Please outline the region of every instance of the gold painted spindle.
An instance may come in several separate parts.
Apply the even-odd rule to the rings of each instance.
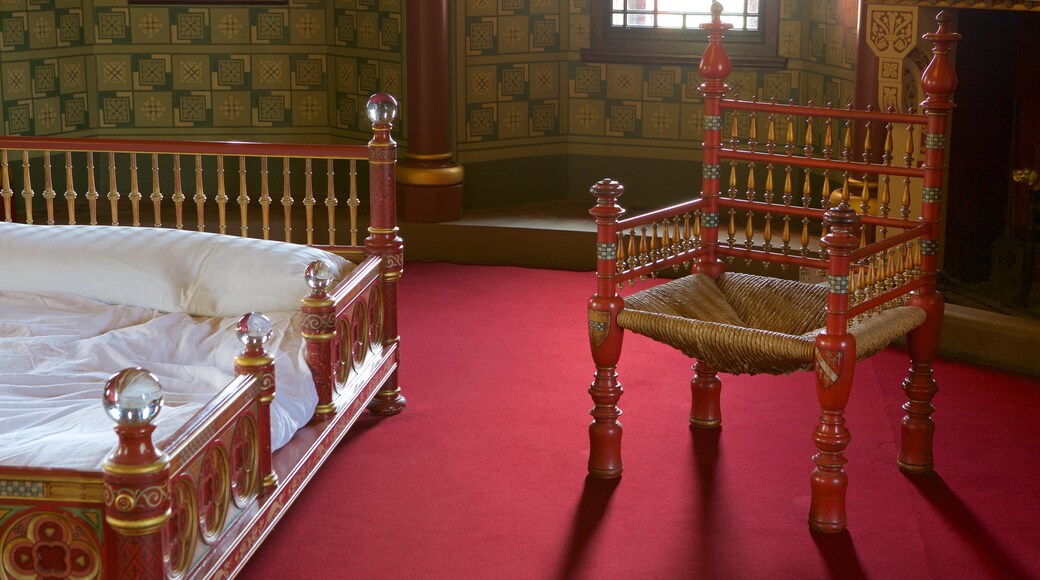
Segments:
[[[646,226],[642,226],[641,231],[641,235],[639,245],[640,264],[645,265],[649,263],[649,258],[647,254],[648,248],[647,234],[647,230]]]
[[[121,196],[118,190],[117,175],[115,159],[115,152],[108,152],[108,176],[110,188],[107,198],[110,202],[111,222],[112,225],[119,225],[118,208],[118,202]]]
[[[262,218],[262,237],[266,240],[270,239],[270,207],[272,200],[270,195],[268,161],[268,157],[265,156],[261,158],[261,196],[259,202],[261,206]]]
[[[350,193],[348,203],[350,210],[351,238],[351,246],[355,247],[358,245],[357,238],[358,225],[357,212],[359,204],[357,184],[357,161],[354,159],[350,159]]]
[[[161,227],[161,203],[163,199],[163,195],[161,189],[159,174],[159,155],[156,153],[152,153],[151,160],[152,192],[150,196],[153,206],[154,227]]]
[[[197,231],[203,232],[206,230],[204,205],[207,199],[207,197],[204,192],[202,158],[201,154],[195,154],[195,191],[193,200],[196,205],[197,217]]]
[[[77,197],[74,184],[72,157],[72,151],[65,151],[65,169],[66,191],[64,195],[67,203],[68,215],[68,222],[71,226],[76,224],[75,211],[75,201]]]
[[[312,165],[312,159],[309,157],[305,159],[305,197],[303,202],[305,210],[306,222],[306,235],[307,245],[314,245],[313,236],[314,232],[313,209],[316,202],[313,190]]]
[[[746,213],[745,230],[745,238],[744,245],[746,249],[751,250],[753,245],[754,230],[753,225],[753,212],[749,209]],[[752,162],[749,166],[746,195],[748,202],[753,203],[756,195],[756,185],[754,175],[754,165]]]
[[[250,200],[248,195],[247,160],[246,156],[239,156],[239,184],[238,195],[236,199],[239,207],[241,237],[248,237],[249,224],[248,215],[248,209]]]
[[[44,172],[45,184],[43,194],[45,201],[48,225],[54,225],[54,200],[56,196],[53,186],[51,159],[51,155],[50,151],[44,151]]]
[[[685,240],[682,240],[680,228],[680,220],[677,215],[674,220],[673,241],[675,248],[675,252],[676,254],[680,253],[686,249],[686,245]]]
[[[226,207],[228,200],[226,189],[225,176],[224,155],[216,155],[217,167],[217,194],[215,198],[218,209],[218,232],[223,235],[227,233]]]
[[[909,220],[911,211],[910,208],[911,199],[910,194],[910,177],[904,177],[902,181],[903,185],[900,214],[904,220]],[[915,148],[914,139],[914,127],[911,123],[908,127],[908,132],[907,141],[905,145],[903,160],[906,167],[910,167],[913,165]]]
[[[284,238],[286,242],[292,242],[292,232],[291,209],[293,199],[291,196],[290,173],[290,161],[289,157],[283,157],[283,172],[282,195],[280,202],[283,207],[284,223]]]
[[[30,164],[29,151],[23,149],[23,188],[22,195],[25,202],[26,220],[26,224],[33,224],[33,201],[34,193],[31,184]]]
[[[179,230],[183,229],[183,203],[186,198],[183,190],[181,168],[181,158],[178,153],[173,156],[174,162],[174,192],[171,199],[174,201],[175,209],[175,228]]]
[[[809,168],[804,168],[804,178],[802,192],[802,204],[804,209],[809,209],[811,202],[811,173]],[[807,216],[802,218],[802,227],[800,239],[801,248],[800,252],[803,257],[808,254],[809,232],[808,228],[809,224],[809,219]]]
[[[142,197],[139,186],[139,181],[137,159],[137,153],[130,153],[130,163],[131,185],[130,192],[128,196],[131,202],[132,214],[132,224],[135,228],[140,226],[140,201]]]
[[[616,267],[619,272],[626,270],[626,258],[624,244],[624,232],[617,232],[616,235],[617,240],[616,261]]]
[[[13,212],[12,203],[13,191],[10,185],[10,180],[8,156],[8,150],[3,148],[0,152],[0,179],[2,179],[2,188],[0,188],[0,196],[2,196],[4,203],[4,220],[10,223],[13,219]]]
[[[97,225],[97,210],[96,203],[99,196],[96,186],[94,156],[94,152],[87,152],[87,175],[88,179],[86,197],[88,201],[89,215],[89,225]]]
[[[329,245],[334,247],[336,243],[335,234],[335,209],[338,203],[335,193],[334,178],[334,161],[331,157],[326,160],[327,166],[327,188],[325,204],[327,208],[328,222]]]

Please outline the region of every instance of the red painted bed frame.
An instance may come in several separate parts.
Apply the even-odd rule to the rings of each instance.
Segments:
[[[396,145],[390,134],[398,106],[390,95],[375,94],[367,104],[374,135],[368,146],[288,145],[14,137],[0,137],[6,221],[14,219],[7,151],[23,152],[25,162],[45,160],[48,223],[54,222],[50,160],[52,151],[263,157],[268,158],[307,158],[307,214],[311,216],[310,158],[367,160],[369,167],[369,228],[362,246],[334,245],[326,248],[353,259],[359,265],[332,289],[313,282],[308,296],[301,272],[302,332],[319,402],[313,418],[286,446],[271,454],[269,406],[275,390],[272,358],[260,347],[248,346],[234,362],[237,378],[157,451],[151,442],[152,425],[119,425],[113,438],[114,451],[99,472],[0,466],[0,567],[5,578],[229,578],[238,572],[365,408],[375,415],[394,415],[407,404],[398,387],[399,341],[397,322],[397,284],[403,269],[403,244],[396,225],[395,190]],[[26,179],[25,189],[32,219],[31,188]],[[327,205],[336,205],[336,193],[330,187]],[[351,198],[351,214],[356,213],[357,198]],[[90,168],[90,191],[94,193],[94,174]],[[179,205],[176,227],[183,227]],[[263,210],[266,236],[268,207]],[[113,223],[119,215],[113,200]],[[97,216],[91,199],[91,221]],[[178,164],[177,195],[181,193]]]
[[[713,22],[704,25],[710,40],[699,66],[704,107],[703,177],[701,195],[688,202],[626,219],[618,200],[624,187],[608,178],[591,187],[598,204],[590,211],[597,224],[597,290],[589,301],[589,333],[596,373],[589,391],[595,405],[591,412],[589,474],[602,479],[621,476],[620,383],[616,372],[624,331],[616,321],[625,304],[617,289],[658,273],[686,268],[718,278],[733,260],[779,275],[810,267],[826,273],[830,283],[823,331],[816,340],[816,387],[822,415],[812,436],[817,448],[811,482],[810,526],[818,531],[835,532],[846,528],[844,452],[850,440],[843,415],[850,393],[856,357],[855,342],[847,327],[853,320],[895,301],[919,307],[928,314],[925,323],[907,335],[912,366],[903,387],[907,397],[898,462],[903,471],[920,472],[932,470],[933,398],[937,390],[930,365],[937,354],[944,300],[936,288],[948,117],[957,80],[947,55],[960,36],[947,31],[949,16],[940,12],[937,31],[923,36],[933,43],[933,58],[922,76],[923,112],[902,113],[844,109],[725,98],[730,65],[721,39],[728,27],[713,6]],[[715,370],[699,362],[693,367],[691,423],[707,426],[718,425],[720,382]],[[828,177],[835,178],[847,203],[853,179],[875,180],[874,208],[832,203]],[[919,219],[910,219],[910,201],[890,201],[900,215],[889,216],[889,177],[895,182],[913,179],[922,184]],[[766,170],[765,193],[749,176],[746,190],[738,186],[736,168],[742,163]],[[899,164],[900,148],[893,154],[892,127],[908,127],[905,163]],[[822,233],[822,250],[807,243],[811,230],[800,224],[815,223]],[[804,191],[791,187],[792,168],[806,176]],[[853,133],[860,144],[865,142],[863,161],[853,160]],[[801,121],[803,135],[778,130],[785,119],[788,127]],[[818,193],[808,175],[825,183]],[[822,367],[821,360],[837,361],[833,369]],[[923,160],[913,157],[914,146],[923,152]],[[755,129],[768,118],[768,131]],[[844,147],[836,136],[844,126]],[[746,239],[736,239],[744,228],[746,215]],[[729,187],[724,191],[724,173],[728,173]],[[773,173],[780,175],[774,192]],[[729,236],[720,240],[720,229]]]

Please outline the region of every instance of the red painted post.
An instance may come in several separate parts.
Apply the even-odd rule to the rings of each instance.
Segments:
[[[171,514],[171,501],[169,485],[170,471],[168,457],[155,448],[151,437],[155,427],[152,422],[162,408],[162,390],[155,376],[140,367],[119,371],[107,381],[103,394],[104,410],[116,423],[115,430],[118,436],[118,445],[105,460],[103,468],[105,511],[105,577],[122,580],[160,579],[165,577],[164,551],[167,544],[167,522]]]
[[[698,87],[704,98],[704,128],[702,186],[702,196],[704,200],[700,216],[702,237],[701,242],[706,251],[695,266],[696,270],[717,279],[724,270],[724,264],[718,259],[715,249],[718,242],[719,213],[717,204],[720,193],[721,171],[719,152],[722,141],[723,118],[721,100],[729,89],[725,82],[731,71],[730,61],[722,44],[724,31],[732,28],[733,24],[721,22],[722,5],[716,2],[711,6],[712,22],[699,25],[708,32],[708,44],[699,64],[699,73],[703,81]]]
[[[380,92],[370,98],[367,105],[367,111],[374,133],[373,139],[369,142],[371,223],[368,229],[369,234],[365,241],[365,249],[369,254],[381,256],[383,260],[384,344],[389,347],[399,342],[397,318],[397,285],[403,270],[403,241],[398,235],[396,207],[396,174],[397,146],[390,133],[398,113],[397,101],[391,96]],[[383,416],[393,415],[403,411],[407,401],[400,393],[396,370],[374,397],[368,408],[372,414]]]
[[[617,220],[626,211],[617,204],[617,198],[623,194],[625,188],[616,181],[605,179],[596,183],[589,191],[597,198],[597,205],[589,211],[597,223],[597,291],[589,300],[588,317],[590,344],[596,368],[595,378],[588,390],[595,404],[590,413],[594,420],[589,424],[590,452],[588,468],[590,475],[601,478],[615,478],[620,476],[622,471],[621,449],[622,427],[618,419],[622,413],[617,406],[623,390],[617,378],[616,368],[620,355],[624,331],[616,324],[616,317],[623,307],[623,300],[617,293]]]
[[[270,408],[275,396],[275,373],[274,358],[264,349],[264,343],[271,338],[272,326],[271,322],[265,315],[255,312],[250,312],[242,317],[237,324],[237,334],[239,339],[245,346],[242,353],[235,359],[235,372],[239,375],[248,374],[255,375],[260,385],[257,427],[258,447],[258,471],[261,476],[261,494],[266,495],[272,493],[277,484],[277,475],[274,471],[272,463],[271,423]]]
[[[922,36],[933,43],[933,58],[922,75],[922,87],[926,95],[922,105],[926,118],[923,196],[921,221],[931,225],[931,230],[921,241],[921,275],[925,278],[926,284],[911,297],[910,304],[924,309],[927,314],[925,323],[908,334],[908,349],[912,364],[903,385],[908,401],[902,406],[906,413],[901,424],[901,444],[898,461],[901,470],[909,472],[929,472],[933,465],[932,444],[934,429],[932,400],[938,389],[932,375],[932,365],[938,349],[944,308],[943,296],[936,289],[942,196],[945,168],[947,127],[949,114],[955,106],[951,97],[957,86],[957,78],[948,56],[952,44],[960,40],[961,36],[946,29],[952,18],[944,11],[937,15],[937,31]]]
[[[305,280],[312,292],[302,300],[301,310],[303,315],[302,335],[306,345],[306,360],[313,378],[318,398],[318,403],[314,412],[314,420],[324,421],[334,416],[336,411],[333,401],[333,386],[336,379],[333,363],[336,334],[334,302],[326,292],[333,280],[332,268],[322,260],[310,263],[305,272]]]

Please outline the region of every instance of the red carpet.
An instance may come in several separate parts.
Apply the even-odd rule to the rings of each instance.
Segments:
[[[902,476],[895,464],[907,356],[894,347],[859,365],[847,417],[853,440],[847,452],[849,532],[832,536],[811,535],[806,522],[813,445],[810,436],[818,415],[812,378],[807,372],[786,377],[723,377],[723,429],[712,432],[688,428],[690,364],[681,354],[629,333],[618,372],[623,386],[625,476],[615,483],[586,480],[588,387],[593,371],[587,340],[585,304],[594,286],[594,274],[516,268],[409,263],[401,283],[402,389],[410,404],[402,415],[384,419],[362,418],[260,549],[241,576],[250,579],[323,578],[486,578],[491,579],[636,578],[1040,578],[1040,381],[996,372],[946,360],[936,366],[936,475],[918,478]]]

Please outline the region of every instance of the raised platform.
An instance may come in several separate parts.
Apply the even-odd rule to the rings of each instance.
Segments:
[[[592,203],[570,200],[551,202],[469,212],[458,220],[440,223],[401,223],[401,232],[406,241],[405,259],[411,261],[439,261],[520,266],[593,272],[595,268],[595,224],[588,212]],[[1040,319],[1014,316],[979,308],[977,304],[963,301],[957,293],[949,293],[941,349],[942,356],[996,367],[1040,377]]]

